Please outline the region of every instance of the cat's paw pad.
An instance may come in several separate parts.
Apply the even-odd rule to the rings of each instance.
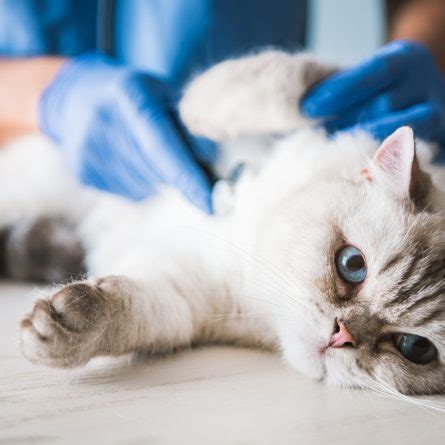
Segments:
[[[100,286],[83,282],[71,284],[56,292],[51,298],[37,300],[31,313],[21,321],[21,343],[23,354],[31,361],[57,367],[71,367],[86,363],[97,351],[104,328],[104,322],[106,318],[106,301],[105,294]]]

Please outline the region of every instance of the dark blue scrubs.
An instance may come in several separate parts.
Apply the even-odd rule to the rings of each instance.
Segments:
[[[24,57],[46,54],[73,56],[98,49],[106,51],[124,63],[143,69],[178,84],[195,70],[201,69],[227,57],[239,55],[260,47],[268,46],[295,49],[304,45],[306,14],[306,0],[0,0],[0,57]]]
[[[96,46],[96,26],[98,6],[97,0],[0,0],[0,57],[23,57],[46,54],[73,56],[86,51],[94,50]]]

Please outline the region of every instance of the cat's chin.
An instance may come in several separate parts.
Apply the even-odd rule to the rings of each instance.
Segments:
[[[333,348],[327,348],[324,354],[325,375],[324,382],[329,385],[345,387],[365,387],[369,381],[369,376],[365,376],[362,370],[357,367],[356,360],[356,355],[352,349],[348,348],[337,349]]]
[[[311,378],[319,380],[323,380],[326,375],[326,370],[322,348],[319,344],[315,344],[311,342],[311,344],[294,341],[292,344],[283,345],[283,356],[284,358],[290,366],[299,372]]]
[[[361,373],[356,370],[353,351],[343,351],[321,346],[316,347],[307,345],[296,344],[283,348],[283,355],[288,364],[297,371],[313,379],[319,380],[333,386],[352,387],[365,386],[367,379],[359,377]]]

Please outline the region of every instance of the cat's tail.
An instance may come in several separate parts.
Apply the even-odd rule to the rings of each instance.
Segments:
[[[217,141],[224,141],[235,138],[271,134],[282,134],[312,123],[300,113],[299,103],[310,87],[336,70],[332,67],[321,63],[305,53],[293,54],[275,50],[268,50],[262,53],[220,63],[197,77],[188,85],[179,106],[181,118],[193,134]]]

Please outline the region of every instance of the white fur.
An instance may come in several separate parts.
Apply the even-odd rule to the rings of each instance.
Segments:
[[[276,52],[224,63],[200,77],[187,90],[181,109],[185,122],[196,133],[225,142],[225,157],[237,147],[243,154],[243,159],[256,167],[247,170],[236,186],[230,214],[223,216],[207,216],[195,209],[174,190],[166,189],[157,198],[138,203],[90,191],[74,184],[55,147],[43,138],[29,138],[18,141],[0,152],[0,182],[3,186],[0,203],[0,221],[5,226],[19,217],[43,214],[62,214],[79,221],[78,230],[87,248],[87,265],[91,276],[124,275],[139,284],[138,315],[156,331],[164,329],[170,343],[180,345],[190,343],[191,339],[224,341],[231,340],[281,349],[289,364],[310,375],[337,384],[364,385],[368,376],[354,368],[353,352],[329,350],[324,356],[320,351],[328,344],[335,318],[344,313],[325,301],[314,289],[312,281],[317,267],[321,268],[319,251],[325,249],[329,225],[323,222],[326,214],[345,222],[344,230],[352,240],[367,240],[360,248],[371,256],[375,245],[390,252],[401,233],[394,232],[389,239],[372,239],[366,233],[366,227],[377,227],[405,217],[394,205],[392,197],[371,184],[361,186],[355,196],[344,184],[363,181],[359,174],[379,145],[364,133],[343,134],[329,140],[323,131],[309,128],[307,120],[298,113],[298,102],[311,80],[302,80],[308,69],[308,58]],[[263,133],[282,133],[279,139],[266,138],[259,154],[244,137]],[[153,301],[161,308],[166,318],[151,318]],[[176,296],[166,277],[180,284],[183,299]],[[324,309],[324,316],[314,309],[314,301]],[[375,264],[382,260],[376,252]],[[340,195],[344,200],[335,208]],[[348,219],[350,209],[354,209],[352,218]],[[360,206],[367,199],[367,207]]]

